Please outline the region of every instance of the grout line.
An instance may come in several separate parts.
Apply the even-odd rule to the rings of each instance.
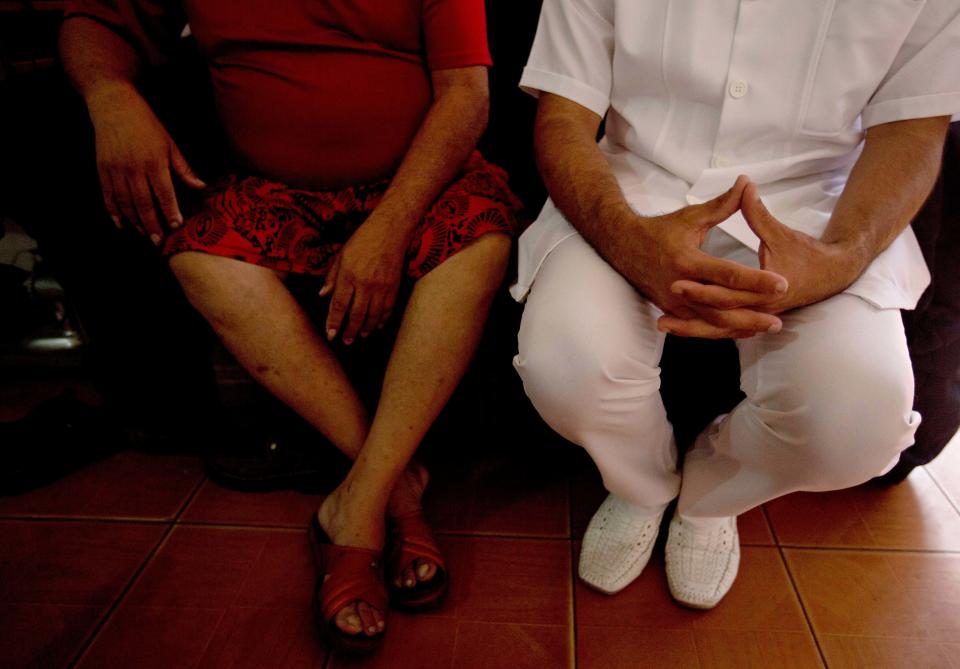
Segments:
[[[11,515],[0,517],[0,522],[10,521],[51,522],[75,522],[117,524],[160,525],[171,524],[174,518],[166,518],[118,517],[76,516],[51,516]]]
[[[101,632],[148,566],[167,541],[174,528],[172,521],[156,544],[132,575],[118,595],[98,621],[94,628],[86,637],[78,650],[68,664],[67,669],[71,669],[77,665],[98,637]]]
[[[791,544],[782,544],[777,547],[815,551],[842,552],[888,553],[939,555],[955,556],[960,554],[960,550],[947,550],[889,547],[868,547],[836,545],[822,546],[815,546],[799,544]]]
[[[199,491],[207,481],[207,476],[203,474],[198,482],[190,493],[181,505],[173,520],[174,524],[179,524],[180,519],[199,493]]]
[[[951,495],[942,485],[936,476],[925,465],[921,467],[934,484],[936,488],[938,488],[947,501],[954,509],[960,515],[960,499],[956,503]]]
[[[783,565],[802,611],[805,620],[807,624],[822,663],[824,667],[829,667],[819,638],[814,627],[805,603],[797,585],[787,560],[783,552],[783,547],[778,546],[777,549]]]

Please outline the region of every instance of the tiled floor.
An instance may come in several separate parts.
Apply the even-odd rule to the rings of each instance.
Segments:
[[[888,489],[866,487],[829,494],[796,494],[741,517],[742,571],[730,595],[712,612],[695,612],[676,606],[669,597],[659,554],[635,583],[617,597],[600,596],[575,580],[576,555],[585,525],[604,493],[588,460],[575,449],[536,454],[501,453],[466,464],[445,464],[435,475],[427,509],[449,562],[453,587],[443,607],[427,616],[392,615],[387,643],[378,654],[357,663],[330,656],[313,632],[309,605],[313,576],[304,529],[321,496],[295,493],[239,494],[206,482],[196,458],[122,453],[44,489],[20,497],[0,498],[0,666],[7,668],[79,666],[84,669],[210,667],[348,667],[494,669],[689,667],[960,667],[960,437],[935,464],[916,471],[904,485]]]

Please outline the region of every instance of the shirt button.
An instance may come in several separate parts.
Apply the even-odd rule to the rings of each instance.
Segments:
[[[744,97],[748,91],[748,83],[742,80],[736,80],[731,83],[728,90],[731,97],[738,99]]]

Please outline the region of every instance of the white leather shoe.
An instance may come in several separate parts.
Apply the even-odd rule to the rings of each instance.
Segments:
[[[613,594],[625,588],[639,576],[651,556],[666,505],[653,510],[645,507],[638,507],[610,494],[595,513],[590,522],[583,539],[578,568],[579,577],[589,586],[606,594]]]
[[[709,609],[714,607],[729,591],[737,575],[740,556],[739,540],[735,516],[715,519],[696,519],[695,525],[675,513],[670,525],[665,551],[666,572],[670,593],[679,604],[698,609]]]

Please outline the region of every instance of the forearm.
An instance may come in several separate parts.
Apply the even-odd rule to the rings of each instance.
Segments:
[[[936,117],[883,124],[868,130],[863,151],[854,167],[821,240],[840,250],[848,266],[851,282],[856,279],[877,256],[888,247],[911,221],[927,197],[939,174],[943,148],[949,117]]]
[[[132,89],[140,66],[140,59],[136,51],[127,41],[105,26],[91,19],[82,16],[71,18],[65,21],[59,37],[59,49],[64,68],[70,80],[89,105],[98,96],[118,88]]]
[[[598,252],[616,268],[622,263],[617,242],[622,235],[626,222],[635,218],[609,165],[599,149],[595,139],[600,120],[596,114],[566,99],[549,94],[543,94],[539,102],[535,128],[535,150],[538,167],[548,191],[554,203],[567,219]]]
[[[468,68],[472,71],[461,77],[450,77],[445,73],[434,74],[435,98],[384,197],[371,218],[383,222],[405,239],[411,235],[439,194],[457,174],[476,145],[486,126],[489,106],[485,68]]]

